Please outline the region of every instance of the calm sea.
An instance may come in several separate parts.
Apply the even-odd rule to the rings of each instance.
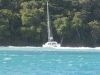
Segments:
[[[61,48],[50,48],[34,47],[14,47],[10,46],[8,47],[0,47],[0,75],[100,75],[100,48],[82,48],[84,47],[76,48],[63,47]]]

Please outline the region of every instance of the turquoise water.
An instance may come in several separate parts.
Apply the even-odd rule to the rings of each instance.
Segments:
[[[55,48],[50,48],[34,47],[0,47],[0,75],[100,75],[100,48]]]

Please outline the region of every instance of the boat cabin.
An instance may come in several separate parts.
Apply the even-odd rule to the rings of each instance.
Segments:
[[[49,42],[47,42],[46,45],[51,45],[56,46],[57,44],[57,42],[53,41]]]

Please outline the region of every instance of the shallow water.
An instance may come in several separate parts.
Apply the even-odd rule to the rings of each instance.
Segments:
[[[98,48],[68,48],[70,47],[62,48],[50,48],[34,47],[13,47],[9,46],[11,47],[0,47],[0,75],[100,75],[100,49]]]

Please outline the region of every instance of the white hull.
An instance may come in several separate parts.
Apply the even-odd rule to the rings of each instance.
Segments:
[[[52,42],[46,42],[46,43],[41,46],[43,47],[60,47],[61,45],[54,41],[50,41]]]

